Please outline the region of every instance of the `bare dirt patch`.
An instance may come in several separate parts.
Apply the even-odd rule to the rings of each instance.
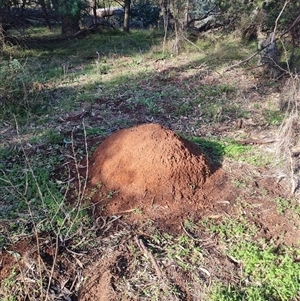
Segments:
[[[86,284],[83,289],[80,293],[80,301],[97,300],[102,301],[115,300],[116,296],[113,285],[114,280],[116,276],[113,272],[113,268],[115,265],[118,266],[118,262],[123,258],[118,252],[113,252],[107,257],[100,260],[93,265],[86,274],[88,275],[88,279]]]

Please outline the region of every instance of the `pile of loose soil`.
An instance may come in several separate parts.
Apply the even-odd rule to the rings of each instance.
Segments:
[[[98,214],[106,215],[119,214],[133,212],[139,212],[146,217],[155,218],[172,218],[172,215],[182,215],[183,211],[187,212],[190,204],[202,209],[206,204],[203,196],[203,186],[210,174],[210,169],[206,159],[198,148],[188,141],[180,137],[172,131],[158,124],[143,124],[130,128],[121,130],[108,137],[95,151],[89,161],[88,190],[94,202],[100,205],[101,210]]]

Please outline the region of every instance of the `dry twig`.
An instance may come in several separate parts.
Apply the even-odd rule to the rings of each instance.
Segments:
[[[162,277],[162,273],[153,255],[146,247],[142,240],[143,239],[140,239],[136,236],[135,238],[136,242],[139,247],[151,261],[158,277],[160,280]]]

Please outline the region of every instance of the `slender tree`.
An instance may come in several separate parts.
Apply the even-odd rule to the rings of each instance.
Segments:
[[[124,0],[124,22],[123,29],[125,32],[129,32],[130,26],[130,12],[131,0]]]
[[[51,29],[51,24],[49,19],[48,12],[46,6],[45,0],[38,0],[38,2],[40,5],[41,6],[45,21],[46,25],[49,30]]]

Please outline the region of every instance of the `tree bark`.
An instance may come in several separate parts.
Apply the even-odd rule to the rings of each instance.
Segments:
[[[62,30],[61,32],[63,36],[66,36],[73,35],[79,31],[80,31],[79,22],[79,18],[72,18],[68,16],[63,16],[62,19]]]
[[[131,0],[125,0],[124,17],[124,23],[123,28],[124,32],[129,32],[130,26],[130,12]]]
[[[97,2],[98,1],[94,0],[92,8],[93,12],[94,24],[97,24]]]

